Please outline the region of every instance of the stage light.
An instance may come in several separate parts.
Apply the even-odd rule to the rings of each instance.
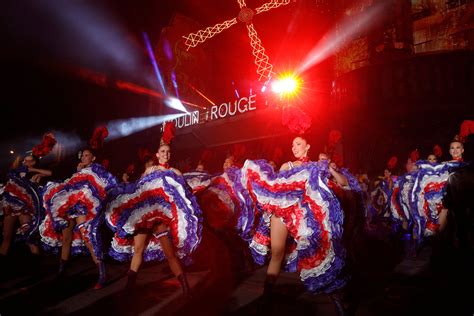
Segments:
[[[14,154],[14,151],[12,150],[10,150],[10,154]]]
[[[271,87],[273,92],[282,96],[287,96],[287,97],[295,95],[298,93],[301,83],[301,79],[300,79],[296,76],[292,74],[285,74],[281,76],[280,77],[280,78],[272,82]]]
[[[170,97],[165,100],[165,104],[169,107],[182,112],[187,113],[188,113],[187,109],[184,106],[182,102],[178,99],[173,97]]]
[[[118,120],[111,121],[106,124],[109,131],[108,141],[128,136],[130,135],[161,124],[164,122],[169,121],[182,116],[186,114],[179,113],[181,114],[171,114],[165,115],[144,117],[140,117]]]

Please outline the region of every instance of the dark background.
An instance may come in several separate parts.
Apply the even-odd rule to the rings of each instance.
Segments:
[[[1,164],[3,172],[14,157],[8,151],[22,153],[38,143],[43,133],[53,130],[86,143],[96,126],[114,120],[170,113],[161,99],[128,89],[117,89],[117,82],[127,82],[156,91],[160,91],[143,42],[143,32],[147,33],[157,55],[161,32],[177,14],[189,17],[202,28],[233,18],[239,11],[237,2],[212,0],[150,1],[90,1],[75,3],[25,1],[4,3],[2,13],[2,35],[4,46],[1,51],[2,83],[2,109],[0,131]],[[291,103],[300,107],[313,119],[306,136],[312,145],[311,154],[314,158],[324,149],[329,131],[334,128],[343,132],[344,163],[356,172],[362,169],[374,174],[379,173],[391,155],[397,155],[403,163],[412,149],[419,148],[423,159],[435,144],[441,145],[447,155],[447,146],[464,119],[473,119],[472,99],[474,66],[472,50],[438,52],[424,55],[382,56],[367,66],[336,77],[332,56],[302,74],[304,83],[301,95]],[[281,103],[269,94],[261,94],[257,112],[179,131],[173,145],[175,165],[183,169],[194,167],[204,148],[212,149],[213,155],[208,168],[217,171],[235,143],[242,142],[246,148],[246,157],[271,159],[275,147],[282,147],[284,154],[279,164],[291,158],[290,144],[294,134],[279,123]],[[323,36],[336,25],[338,15],[334,2],[301,0],[257,16],[252,20],[276,72],[294,68]],[[251,89],[258,92],[259,86],[246,30],[240,23],[200,45],[208,61],[204,94],[218,104],[236,99],[235,89],[243,96]],[[137,158],[136,153],[140,146],[156,150],[161,133],[159,126],[107,142],[103,153],[111,162],[112,171],[118,173]],[[63,165],[60,176],[70,174],[77,161],[74,150],[68,151],[67,145],[63,154],[69,157]],[[186,100],[202,105],[207,104],[200,96],[187,94]],[[248,7],[255,8],[265,1],[246,1]]]

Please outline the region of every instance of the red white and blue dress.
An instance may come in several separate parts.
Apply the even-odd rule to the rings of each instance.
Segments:
[[[390,219],[392,214],[390,207],[390,200],[392,193],[393,187],[391,188],[388,180],[384,178],[377,183],[374,189],[370,194],[370,203],[368,211],[370,216],[374,219],[385,220]],[[391,177],[392,182],[396,182],[396,177]]]
[[[413,225],[414,217],[413,219],[410,203],[410,198],[417,172],[408,173],[398,176],[394,183],[392,193],[390,199],[390,203],[391,217],[395,226],[394,230],[398,232],[401,228],[403,223],[407,224],[409,230]]]
[[[327,163],[308,162],[286,171],[275,173],[272,167],[265,161],[261,160],[255,161],[247,160],[242,169],[242,183],[261,212],[261,218],[250,244],[251,252],[256,263],[263,265],[269,257],[270,249],[270,220],[273,215],[277,215],[287,227],[289,235],[284,263],[284,269],[291,272],[299,272],[300,277],[308,291],[315,293],[329,293],[344,286],[347,281],[343,269],[345,263],[346,251],[342,244],[344,215],[338,200],[328,185],[329,172]]]
[[[191,189],[193,194],[197,194],[201,192],[207,188],[210,185],[212,176],[209,174],[205,172],[194,171],[192,172],[185,173],[184,172],[183,177],[188,185]]]
[[[241,169],[235,167],[231,167],[226,169],[223,173],[211,178],[208,186],[197,195],[198,201],[203,213],[204,221],[208,226],[217,231],[227,231],[234,232],[246,241],[250,241],[254,233],[258,214],[255,205],[248,192],[241,183]]]
[[[189,263],[192,255],[200,243],[202,234],[202,214],[195,198],[188,188],[182,176],[169,169],[159,169],[146,174],[136,182],[126,185],[119,185],[114,192],[106,212],[106,221],[109,227],[115,232],[109,252],[110,256],[119,261],[129,261],[133,257],[134,249],[133,235],[142,232],[153,232],[153,228],[158,224],[162,223],[169,227],[169,236],[174,246],[176,254],[184,264]],[[165,256],[159,241],[161,234],[151,234],[143,255],[144,261],[164,260]]]
[[[98,231],[99,227],[103,222],[103,209],[106,203],[109,191],[117,185],[117,180],[100,164],[93,163],[89,166],[74,174],[68,179],[60,183],[48,182],[43,193],[44,207],[46,211],[46,216],[40,226],[40,231],[43,248],[57,253],[62,245],[62,230],[66,228],[70,219],[82,216],[86,216],[86,220],[82,225],[85,239],[91,242],[97,257],[102,259],[103,255],[102,249],[102,245]],[[74,255],[88,252],[77,225],[73,232],[73,238],[71,252]]]
[[[410,196],[410,203],[414,225],[414,233],[420,240],[424,237],[433,235],[437,233],[439,229],[439,214],[444,207],[442,201],[445,194],[447,181],[450,175],[457,169],[466,164],[461,161],[453,161],[434,164],[428,163],[424,161],[417,162],[418,170],[413,181],[413,187]]]
[[[21,239],[25,239],[27,243],[34,243],[36,240],[39,224],[44,213],[42,207],[41,190],[38,185],[30,180],[31,176],[28,172],[28,168],[22,166],[9,172],[7,182],[3,188],[3,192],[0,197],[1,212],[2,210],[4,216],[18,216],[23,214],[31,216],[31,222],[28,226],[28,230],[22,233]]]

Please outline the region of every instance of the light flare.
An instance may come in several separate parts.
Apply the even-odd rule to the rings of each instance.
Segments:
[[[377,20],[383,18],[382,11],[386,10],[391,1],[378,1],[377,3],[369,7],[356,17],[352,16],[347,17],[341,22],[337,28],[330,31],[313,47],[303,60],[297,69],[297,73],[302,73],[321,62],[358,36],[368,30],[371,26],[375,25]]]
[[[126,119],[117,120],[111,121],[106,124],[109,132],[109,136],[107,137],[107,141],[108,141],[128,136],[141,131],[161,124],[166,121],[172,120],[181,116],[185,115],[185,113],[178,114],[174,114],[155,116],[145,117],[141,117]]]
[[[302,80],[294,74],[290,73],[287,73],[280,75],[278,79],[274,80],[271,84],[271,88],[273,92],[281,96],[288,97],[292,97],[296,96],[299,92],[302,84]]]

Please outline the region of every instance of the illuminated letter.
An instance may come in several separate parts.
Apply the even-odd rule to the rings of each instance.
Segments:
[[[211,120],[219,118],[217,116],[217,112],[218,108],[217,106],[212,106],[211,111]]]
[[[252,95],[250,95],[248,101],[249,99],[248,107],[249,111],[251,110],[255,110],[256,108],[255,106],[251,107],[253,106],[251,105],[256,103],[255,99],[256,95],[254,94]]]
[[[232,116],[236,114],[237,110],[237,101],[235,101],[232,103],[229,103],[229,114]],[[234,111],[232,111],[232,105],[233,103],[234,108]]]
[[[245,106],[244,110],[242,110],[240,104],[241,106],[241,101],[245,100],[246,101],[248,100],[246,99],[248,98],[245,97],[241,98],[239,101],[238,99],[238,103],[237,106],[240,113],[243,113],[247,111],[247,104],[245,104]]]
[[[193,114],[192,124],[198,124],[199,122],[199,111],[194,111]]]
[[[192,125],[191,124],[191,115],[192,114],[188,113],[187,114],[186,113],[184,117],[185,125],[186,126]],[[189,121],[188,119],[189,117]]]
[[[178,125],[177,123],[178,128],[182,128],[183,127],[185,122],[184,121],[184,117],[179,117],[178,120]]]
[[[226,116],[228,111],[227,103],[224,103],[220,105],[219,108],[219,116],[222,118]],[[224,106],[225,111],[223,115],[221,109],[223,107]]]

